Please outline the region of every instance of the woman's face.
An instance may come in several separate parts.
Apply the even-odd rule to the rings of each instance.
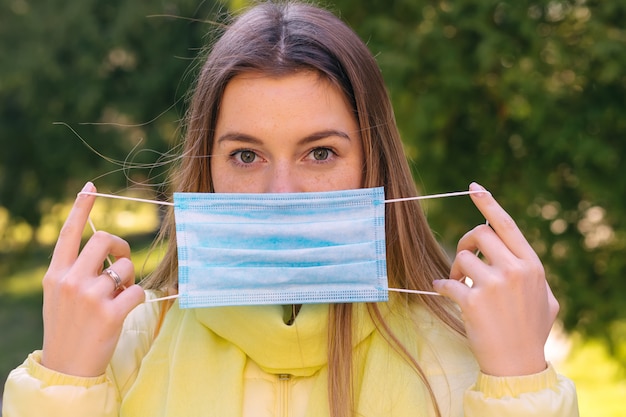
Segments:
[[[316,73],[303,71],[292,75],[272,77],[256,73],[239,74],[228,83],[223,96],[218,116],[211,159],[211,175],[215,192],[265,193],[277,193],[327,191],[358,188],[362,187],[364,160],[362,144],[356,120],[349,105],[340,90]]]

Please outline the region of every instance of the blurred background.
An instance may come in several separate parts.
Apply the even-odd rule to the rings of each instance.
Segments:
[[[621,416],[617,401],[626,395],[626,226],[626,176],[623,172],[626,141],[626,1],[558,0],[546,1],[492,0],[336,0],[323,3],[350,24],[367,44],[378,61],[385,77],[417,185],[424,194],[466,189],[471,180],[484,184],[514,217],[545,264],[549,280],[562,306],[558,327],[547,348],[558,369],[577,382],[582,415]],[[168,195],[165,175],[182,134],[180,123],[203,51],[227,13],[245,6],[246,1],[192,0],[129,1],[115,0],[5,0],[0,3],[0,382],[42,343],[41,281],[60,227],[77,192],[86,181],[93,181],[100,191],[156,199]],[[132,244],[142,277],[158,262],[159,252],[149,250],[160,216],[156,206],[99,199],[92,218],[98,228],[121,234]],[[425,207],[432,227],[444,245],[452,248],[466,230],[484,221],[466,198],[452,201],[438,200]]]

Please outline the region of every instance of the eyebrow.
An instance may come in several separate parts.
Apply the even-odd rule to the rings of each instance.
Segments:
[[[352,139],[347,133],[339,130],[331,129],[315,132],[306,136],[298,141],[298,145],[313,142],[333,136],[342,138],[351,141]],[[227,132],[219,137],[216,141],[218,144],[226,141],[236,141],[259,145],[263,144],[262,140],[251,135],[239,132]]]

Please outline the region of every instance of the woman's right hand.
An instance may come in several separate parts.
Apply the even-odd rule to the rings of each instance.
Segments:
[[[128,243],[116,236],[103,232],[96,232],[80,251],[81,237],[96,197],[80,193],[60,233],[49,268],[43,279],[43,319],[44,329],[42,365],[57,372],[82,377],[93,377],[102,375],[111,359],[121,332],[124,320],[131,310],[144,301],[145,297],[143,289],[134,283],[134,266],[130,259],[130,249]],[[110,267],[122,280],[122,288],[115,290],[115,281],[103,271],[104,260],[110,255],[115,259]],[[95,192],[93,184],[87,183],[82,191]]]

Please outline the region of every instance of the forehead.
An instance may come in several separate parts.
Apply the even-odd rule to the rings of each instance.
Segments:
[[[306,126],[318,124],[357,124],[353,112],[341,89],[318,72],[305,70],[277,76],[254,72],[240,74],[231,79],[225,89],[219,108],[216,130],[232,129],[236,126],[247,126],[257,129],[264,127],[272,127],[279,128],[285,124]]]
[[[248,90],[248,94],[244,93],[243,97],[237,97],[241,99],[247,98],[254,99],[257,98],[251,94],[254,92],[261,93],[263,98],[276,98],[280,96],[287,98],[312,98],[312,94],[317,90],[328,90],[341,97],[345,100],[342,90],[329,79],[317,71],[310,69],[304,69],[285,73],[276,74],[253,71],[241,73],[230,79],[226,86],[222,97],[222,101],[229,96],[236,95],[232,92],[236,90],[240,93],[242,89]]]

